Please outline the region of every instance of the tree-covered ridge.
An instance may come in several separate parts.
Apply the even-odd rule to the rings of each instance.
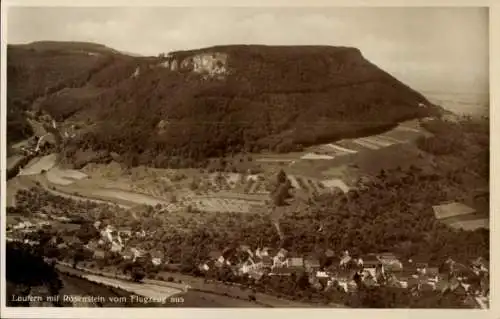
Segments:
[[[363,58],[359,50],[352,48],[317,46],[222,46],[193,51],[172,53],[180,60],[196,54],[222,51],[228,54],[228,75],[223,79],[208,79],[183,69],[175,71],[162,67],[163,58],[136,58],[104,51],[97,55],[82,54],[71,50],[56,54],[25,48],[11,47],[9,54],[9,91],[11,97],[21,99],[29,109],[35,98],[42,95],[44,99],[38,105],[59,121],[68,119],[84,121],[93,125],[77,138],[66,145],[65,155],[71,162],[77,148],[119,153],[128,165],[146,164],[161,167],[202,165],[207,158],[222,156],[233,153],[269,150],[284,152],[299,149],[305,146],[346,137],[364,135],[385,130],[404,120],[427,115],[436,111],[424,97]],[[29,71],[25,65],[39,65],[38,69]],[[14,104],[19,103],[12,100],[8,109],[18,109]],[[67,64],[66,55],[74,62]],[[12,121],[17,121],[15,115],[11,115]],[[429,108],[421,107],[420,102]],[[21,136],[28,133],[15,133]]]

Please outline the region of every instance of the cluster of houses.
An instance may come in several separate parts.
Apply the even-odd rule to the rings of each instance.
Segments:
[[[338,288],[346,292],[355,292],[361,284],[368,286],[385,285],[415,291],[443,291],[447,289],[474,296],[489,297],[489,266],[486,260],[479,258],[473,261],[467,266],[456,262],[450,258],[442,262],[439,267],[429,264],[425,259],[403,260],[389,252],[368,254],[357,256],[351,255],[347,250],[338,255],[332,250],[328,249],[318,254],[299,255],[282,248],[278,249],[267,247],[253,249],[247,245],[241,245],[227,249],[210,252],[206,261],[198,265],[199,270],[205,273],[225,268],[230,270],[236,276],[244,276],[259,280],[264,276],[289,276],[307,274],[311,286],[319,290]],[[119,254],[123,259],[134,261],[140,260],[149,261],[157,267],[167,263],[164,254],[158,251],[147,251],[130,245],[129,241],[132,237],[143,238],[147,235],[144,231],[133,231],[129,229],[117,229],[110,225],[103,226],[98,220],[93,226],[99,231],[99,238],[91,240],[85,247],[92,252],[95,259],[104,259],[109,251]],[[8,235],[30,233],[50,224],[46,219],[37,222],[25,221],[7,227]],[[63,238],[59,246],[67,246],[74,237]]]
[[[134,262],[141,260],[149,259],[154,266],[161,266],[164,262],[164,254],[158,251],[149,252],[143,249],[136,247],[131,247],[128,243],[132,237],[139,238],[145,238],[147,234],[144,230],[138,231],[135,232],[128,228],[118,229],[111,225],[103,226],[100,221],[96,221],[93,226],[100,232],[100,238],[90,241],[85,247],[93,252],[93,257],[96,259],[104,259],[108,251],[121,255],[123,259]]]
[[[221,251],[212,251],[207,261],[199,265],[199,269],[204,272],[208,272],[214,269],[226,267],[232,270],[233,274],[237,276],[247,276],[259,281],[263,276],[290,276],[304,273],[308,274],[310,284],[317,289],[329,289],[335,286],[347,292],[355,291],[361,283],[367,286],[387,285],[404,289],[442,291],[446,289],[459,290],[476,295],[489,295],[488,272],[488,263],[480,257],[467,267],[455,262],[450,258],[444,262],[441,267],[430,266],[425,260],[408,260],[402,261],[391,253],[376,253],[359,256],[352,256],[345,250],[339,257],[331,250],[327,250],[320,255],[299,256],[284,249],[259,248],[254,251],[244,244],[238,248]]]

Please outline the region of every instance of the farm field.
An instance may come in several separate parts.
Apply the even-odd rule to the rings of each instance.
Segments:
[[[69,185],[74,183],[79,180],[87,178],[87,175],[79,171],[75,170],[66,169],[62,169],[56,166],[51,169],[47,171],[46,176],[49,182],[60,185]]]
[[[44,171],[47,171],[54,167],[56,163],[57,158],[57,154],[51,154],[40,158],[35,158],[28,163],[25,168],[21,169],[21,170],[18,175],[35,175],[40,174]]]
[[[489,229],[490,222],[489,218],[481,218],[483,219],[466,220],[462,221],[458,221],[451,223],[446,223],[453,228],[458,229],[471,230],[469,231],[475,230],[481,228]]]
[[[127,207],[146,204],[154,206],[159,204],[170,210],[178,210],[189,207],[208,212],[251,212],[260,207],[264,207],[269,198],[274,176],[280,169],[284,169],[294,189],[303,195],[319,194],[339,189],[346,193],[358,176],[377,172],[382,168],[414,160],[419,155],[414,146],[405,142],[420,135],[412,125],[410,129],[398,127],[386,133],[363,138],[342,140],[337,142],[312,147],[304,151],[284,154],[257,154],[252,156],[260,169],[259,174],[249,174],[222,172],[209,173],[198,169],[160,169],[141,166],[128,169],[116,162],[105,164],[89,164],[80,170],[65,169],[56,165],[56,155],[52,154],[31,162],[21,174],[28,175],[36,175],[46,170],[46,174],[38,179],[53,192],[64,193],[65,196],[73,196],[100,201],[111,202]]]

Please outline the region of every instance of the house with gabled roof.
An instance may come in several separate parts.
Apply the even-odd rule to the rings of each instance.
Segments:
[[[164,254],[161,252],[157,250],[156,250],[151,253],[151,261],[153,265],[157,266],[161,265],[164,257]]]
[[[382,263],[378,258],[376,254],[368,254],[360,257],[360,258],[363,268],[373,268],[375,269],[376,267],[381,265]]]
[[[94,250],[93,254],[93,258],[96,259],[104,259],[106,255],[106,252],[105,251],[101,249],[96,249],[98,250]]]
[[[131,260],[134,259],[134,254],[132,250],[130,249],[128,249],[126,250],[121,253],[123,259],[127,260]]]
[[[377,255],[378,258],[383,265],[386,271],[390,271],[394,272],[395,271],[399,271],[403,268],[403,264],[393,253],[389,252],[385,252]]]

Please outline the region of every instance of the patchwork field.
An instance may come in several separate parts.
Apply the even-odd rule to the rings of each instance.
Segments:
[[[257,167],[259,173],[249,174],[222,172],[209,173],[199,169],[159,169],[141,166],[133,168],[127,168],[116,162],[105,164],[89,164],[79,171],[64,169],[55,165],[57,157],[53,154],[30,162],[21,174],[35,176],[45,170],[44,181],[51,190],[71,196],[88,197],[95,200],[109,201],[127,206],[142,205],[161,205],[171,210],[178,210],[189,207],[208,212],[251,212],[257,207],[264,207],[272,189],[276,174],[280,169],[284,169],[295,191],[306,196],[328,192],[339,189],[347,193],[359,175],[377,173],[383,167],[412,161],[419,156],[414,147],[407,142],[421,135],[418,122],[405,124],[383,134],[355,139],[348,139],[309,148],[303,152],[296,152],[284,154],[253,154],[251,163]]]

